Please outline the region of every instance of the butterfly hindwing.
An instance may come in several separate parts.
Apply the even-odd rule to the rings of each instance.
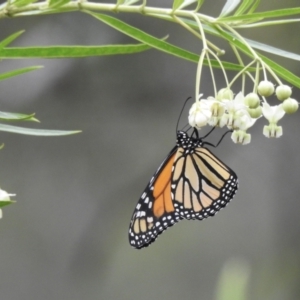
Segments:
[[[181,217],[188,219],[197,219],[201,220],[208,217],[213,216],[233,198],[238,186],[237,177],[235,173],[208,150],[207,148],[200,146],[201,147],[190,148],[187,150],[183,148],[178,148],[177,154],[174,163],[174,168],[172,174],[172,186],[171,190],[175,208],[179,213]]]

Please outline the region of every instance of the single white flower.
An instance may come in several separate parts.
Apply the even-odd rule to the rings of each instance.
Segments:
[[[269,125],[264,126],[263,130],[263,134],[267,137],[269,138],[273,137],[277,138],[283,135],[282,127],[277,125],[277,122],[284,116],[285,112],[283,109],[282,104],[274,106],[270,106],[269,104],[265,103],[263,103],[263,105],[262,112],[265,118],[269,121]]]
[[[223,101],[225,107],[225,111],[226,113],[221,117],[220,122],[220,127],[222,127],[226,125],[229,129],[238,129],[241,125],[241,123],[245,123],[245,118],[250,120],[251,118],[247,110],[248,108],[245,104],[244,97],[242,93],[240,92],[235,96],[234,100],[230,101]]]
[[[10,201],[10,196],[16,196],[16,194],[10,194],[0,188],[0,201]]]
[[[0,188],[0,206],[3,206],[3,205],[1,205],[1,202],[13,202],[10,200],[10,196],[16,196],[16,194],[10,194],[5,191],[1,189]],[[0,219],[1,219],[3,214],[1,208],[0,211]],[[10,203],[6,203],[8,204]],[[5,205],[7,204],[3,204]]]

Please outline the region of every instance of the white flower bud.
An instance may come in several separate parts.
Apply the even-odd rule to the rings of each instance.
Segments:
[[[260,104],[260,100],[259,96],[255,93],[250,93],[246,95],[244,101],[245,101],[245,105],[246,105],[250,108],[257,108]]]
[[[274,86],[272,82],[265,80],[260,82],[257,88],[258,93],[262,96],[267,97],[273,94],[274,92]]]
[[[232,90],[228,88],[222,88],[222,89],[218,91],[216,99],[218,100],[222,100],[226,99],[227,100],[231,100],[233,99],[233,95],[234,95]]]
[[[292,92],[292,91],[291,87],[290,87],[286,85],[281,85],[277,86],[277,87],[275,92],[278,99],[278,100],[282,101],[289,98],[291,96]]]
[[[296,100],[292,98],[287,98],[289,99],[284,100],[282,104],[282,107],[284,111],[288,114],[292,114],[296,112],[298,109],[299,104]]]
[[[259,118],[262,114],[262,108],[263,107],[259,106],[255,108],[248,108],[248,110],[247,110],[249,114],[252,117],[250,118],[255,118],[255,119]]]

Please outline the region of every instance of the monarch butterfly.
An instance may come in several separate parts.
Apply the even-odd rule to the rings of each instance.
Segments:
[[[198,132],[195,128],[193,134],[189,137],[186,131],[177,131],[177,138],[176,145],[159,167],[155,173],[141,196],[133,213],[129,229],[129,243],[135,248],[140,249],[149,245],[166,229],[182,219],[195,219],[202,220],[208,217],[213,216],[221,209],[227,205],[234,196],[238,188],[238,179],[236,173],[218,159],[214,154],[204,147],[204,145],[213,145],[202,140],[208,135],[199,139]],[[223,136],[217,145],[221,142]]]

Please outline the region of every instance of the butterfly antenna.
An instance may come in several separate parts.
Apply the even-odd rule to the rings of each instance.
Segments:
[[[203,142],[203,144],[211,146],[217,148],[215,147],[219,147],[218,146],[226,135],[231,132],[233,132],[233,130],[229,130],[225,132],[222,136],[218,143],[215,145],[211,143],[207,142]]]
[[[229,130],[227,131],[223,134],[221,138],[217,144],[216,147],[220,144],[223,139],[228,133],[233,132],[233,130]]]
[[[204,139],[212,133],[216,127],[215,126],[204,136],[200,138],[203,139]],[[222,141],[223,136],[221,139]]]
[[[188,131],[192,128],[189,124],[188,122],[181,130],[184,131],[184,130]],[[188,129],[186,129],[186,128],[188,127]]]
[[[179,122],[182,115],[182,114],[187,102],[189,102],[187,101],[193,97],[188,97],[185,101],[185,102],[182,108],[177,122],[176,128],[176,132],[177,134],[178,128]],[[187,126],[186,124],[185,128]]]

